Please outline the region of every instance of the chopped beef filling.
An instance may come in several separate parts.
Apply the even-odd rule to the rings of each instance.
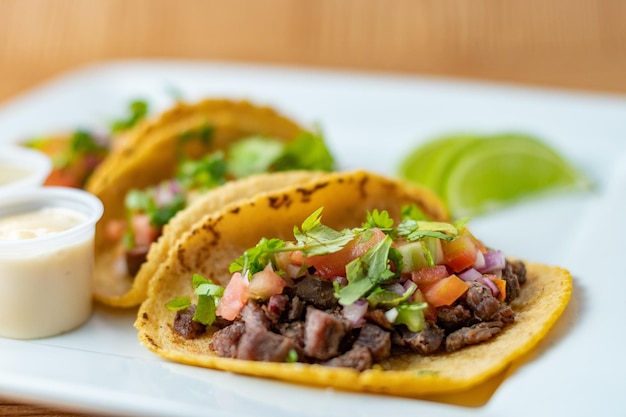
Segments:
[[[503,303],[493,296],[489,288],[477,282],[468,282],[468,291],[452,305],[437,308],[435,316],[426,321],[426,325],[421,331],[413,332],[403,325],[394,326],[388,320],[383,309],[374,309],[367,312],[364,322],[356,327],[343,317],[331,283],[316,277],[307,276],[296,283],[294,287],[287,287],[283,294],[274,295],[264,302],[248,301],[237,319],[231,322],[219,318],[213,326],[218,329],[212,335],[211,347],[219,356],[239,359],[284,362],[295,352],[299,362],[320,364],[333,367],[347,367],[362,371],[388,358],[397,351],[414,352],[423,355],[456,351],[466,346],[484,342],[495,336],[515,320],[515,314],[507,303],[519,295],[521,286],[526,280],[526,269],[522,262],[508,260],[502,277],[506,282],[506,299]],[[176,313],[173,330],[186,339],[202,337],[207,327],[192,320],[195,307],[191,307]]]

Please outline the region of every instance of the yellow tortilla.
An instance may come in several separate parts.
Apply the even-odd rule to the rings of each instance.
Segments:
[[[558,267],[527,263],[527,278],[520,295],[511,305],[516,314],[516,321],[488,342],[467,347],[455,352],[426,356],[407,354],[392,357],[370,370],[359,372],[352,369],[327,367],[318,365],[259,362],[218,357],[210,348],[211,333],[194,340],[186,340],[171,330],[175,313],[165,308],[165,303],[178,296],[187,295],[194,299],[191,283],[192,273],[199,273],[224,286],[230,277],[227,266],[246,249],[255,245],[261,237],[293,238],[293,225],[298,225],[318,207],[324,206],[323,223],[336,228],[360,226],[366,209],[389,210],[393,218],[398,218],[398,209],[402,204],[417,203],[432,219],[445,220],[448,215],[440,202],[427,191],[364,172],[331,174],[285,191],[264,193],[207,216],[184,234],[161,264],[149,287],[148,297],[141,305],[135,325],[140,340],[149,349],[165,358],[186,364],[322,387],[410,396],[449,393],[474,387],[501,373],[511,362],[527,353],[544,337],[567,305],[572,291],[572,278],[568,271]]]
[[[148,282],[155,268],[151,267],[142,268],[134,279],[126,273],[118,242],[107,238],[105,231],[107,223],[114,219],[123,220],[125,215],[124,198],[130,189],[141,189],[173,177],[177,163],[177,154],[182,151],[187,157],[198,157],[219,149],[225,150],[233,141],[252,135],[263,135],[286,141],[294,139],[303,129],[295,123],[267,107],[256,106],[244,101],[207,100],[194,104],[180,103],[154,120],[146,120],[124,134],[123,140],[94,172],[85,188],[101,199],[104,205],[104,213],[96,228],[94,278],[94,298],[105,304],[117,307],[130,307],[138,305],[145,297]],[[276,175],[271,177],[261,176],[223,192],[221,187],[211,193],[203,205],[205,211],[215,210],[232,201],[253,196],[256,192],[298,183],[309,177],[310,173]],[[164,232],[168,237],[161,239],[155,250],[156,254],[150,257],[156,264],[163,257],[181,229],[177,227],[169,227]],[[206,143],[200,140],[187,141],[181,149],[181,136],[192,132],[197,132],[208,127],[212,130],[211,138]],[[191,210],[182,222],[185,226],[194,219],[199,218],[203,213]]]

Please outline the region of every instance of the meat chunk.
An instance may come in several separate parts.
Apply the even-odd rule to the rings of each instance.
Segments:
[[[295,343],[300,349],[304,349],[304,323],[300,321],[293,321],[295,322],[283,323],[279,324],[277,328],[278,332],[282,335],[292,339]]]
[[[149,246],[139,246],[132,249],[125,251],[125,260],[128,274],[132,277],[135,277],[139,271],[141,267],[146,261],[149,250]]]
[[[389,321],[385,315],[385,311],[382,309],[376,309],[372,310],[368,310],[365,315],[365,319],[370,322],[388,330],[393,330],[393,325]]]
[[[435,325],[427,324],[424,329],[418,332],[413,332],[405,328],[400,328],[394,339],[394,343],[399,346],[408,348],[422,354],[431,354],[436,352],[442,344],[444,339],[444,331]]]
[[[263,306],[265,314],[272,324],[277,324],[279,321],[283,313],[286,309],[289,303],[289,299],[287,295],[281,294],[273,294],[269,299],[266,305]]]
[[[237,347],[241,338],[244,333],[245,329],[244,323],[240,321],[236,321],[230,325],[223,328],[217,331],[213,334],[210,346],[218,355],[222,357],[233,358],[237,357]]]
[[[330,314],[308,306],[305,320],[304,339],[304,351],[307,356],[320,360],[326,360],[338,355],[340,352],[340,346],[342,339],[347,332],[341,319]]]
[[[296,295],[310,305],[312,305],[321,310],[328,310],[336,308],[338,305],[338,301],[334,294],[334,288],[331,282],[315,277],[308,277],[296,283],[295,291]]]
[[[294,296],[286,308],[287,310],[287,321],[293,321],[300,320],[303,316],[306,309],[306,303],[301,299],[297,296]]]
[[[472,313],[468,308],[460,304],[452,306],[445,306],[437,308],[437,322],[438,326],[448,331],[453,331],[465,326],[469,323],[472,318]]]
[[[446,339],[445,343],[446,351],[451,352],[459,349],[467,345],[476,344],[489,340],[497,334],[500,333],[504,325],[501,321],[494,321],[492,322],[482,322],[469,327],[465,327],[449,334]]]
[[[493,296],[491,290],[482,284],[475,282],[468,282],[469,288],[465,294],[465,299],[468,306],[473,312],[476,317],[482,321],[488,321],[497,314],[501,306],[500,302]]]
[[[370,350],[372,357],[375,362],[379,362],[389,357],[391,349],[391,338],[390,333],[384,330],[378,326],[370,323],[365,323],[361,329],[359,335],[354,343],[355,345],[364,346]]]
[[[268,330],[270,326],[270,322],[266,315],[264,310],[257,304],[253,302],[248,302],[244,307],[241,312],[241,318],[246,326],[246,332],[251,332],[261,330]]]
[[[506,281],[506,303],[510,302],[518,296],[521,290],[521,285],[525,283],[526,279],[526,268],[523,262],[519,261],[507,261],[501,277]]]
[[[296,345],[292,340],[284,336],[265,330],[256,330],[250,331],[246,330],[240,339],[237,348],[236,358],[246,360],[277,362],[285,362],[291,350],[296,350]]]
[[[354,368],[358,371],[363,371],[371,367],[373,360],[371,352],[367,347],[359,345],[354,345],[352,349],[343,354],[323,363],[323,365],[334,367]]]
[[[183,310],[177,311],[174,321],[173,326],[174,331],[186,339],[194,339],[202,335],[206,332],[206,326],[203,324],[193,320],[196,308],[195,304]]]

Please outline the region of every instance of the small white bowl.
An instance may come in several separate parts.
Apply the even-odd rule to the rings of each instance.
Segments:
[[[25,191],[6,193],[0,200],[0,336],[19,339],[32,339],[52,336],[77,328],[90,317],[92,310],[94,247],[95,224],[103,214],[103,206],[100,200],[85,191],[63,187],[34,187]],[[44,233],[48,225],[65,223],[65,229]],[[18,219],[28,213],[34,213],[22,228],[17,226]]]
[[[32,187],[41,186],[45,181],[52,169],[52,163],[49,157],[43,153],[39,151],[17,145],[0,144],[0,195]]]

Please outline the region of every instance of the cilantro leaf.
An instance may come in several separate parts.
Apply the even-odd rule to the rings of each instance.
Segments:
[[[443,222],[421,221],[422,220],[404,219],[398,226],[397,230],[399,235],[405,237],[407,241],[415,241],[427,237],[433,237],[449,241],[454,239],[458,234],[458,230],[451,224]]]
[[[305,219],[302,225],[302,231],[298,227],[294,227],[294,235],[300,248],[305,256],[321,255],[336,252],[340,250],[349,242],[354,239],[355,235],[352,231],[348,230],[340,232],[322,224],[321,221],[321,213],[324,207],[321,207]]]
[[[339,290],[339,303],[343,305],[350,305],[360,298],[364,297],[378,285],[386,281],[394,275],[389,266],[388,258],[390,249],[393,242],[389,236],[386,237],[369,250],[361,257],[356,258],[346,265],[346,269],[348,284]]]
[[[180,296],[182,297],[177,297],[171,300],[165,304],[166,308],[171,311],[178,311],[183,310],[191,306],[192,305],[189,297],[185,296]]]
[[[217,151],[197,160],[184,160],[179,165],[176,174],[176,178],[185,189],[190,190],[209,190],[225,183],[226,182],[227,164],[224,158],[224,153]]]
[[[385,229],[389,229],[394,225],[394,220],[390,217],[388,211],[384,210],[380,212],[375,208],[372,212],[367,211],[366,217],[366,221],[364,225],[365,228],[378,228],[383,230]]]
[[[285,149],[285,143],[276,139],[259,136],[250,137],[242,139],[234,143],[229,149],[228,172],[236,178],[241,178],[258,173],[268,172],[274,163],[283,153]]]
[[[371,307],[394,307],[406,301],[414,292],[417,287],[412,281],[411,284],[402,295],[379,286],[374,289],[366,298]]]
[[[132,127],[137,124],[140,120],[144,118],[148,112],[149,108],[148,103],[143,100],[134,100],[129,104],[128,109],[130,114],[126,117],[112,122],[110,128],[112,134],[116,134],[128,129]]]
[[[285,148],[282,154],[273,164],[273,169],[277,171],[294,170],[300,169],[305,170],[313,170],[332,171],[334,168],[334,159],[331,154],[325,143],[322,134],[304,131],[299,134],[293,141],[286,143]]]
[[[192,319],[205,325],[212,325],[216,318],[216,308],[224,292],[224,287],[215,284],[210,280],[205,278],[199,274],[194,274],[192,278],[192,287],[194,288],[194,292],[198,295],[198,300],[195,313]]]
[[[272,239],[262,238],[255,247],[247,249],[238,259],[231,263],[229,270],[231,274],[238,271],[248,271],[250,276],[251,275],[264,269],[273,259],[274,254],[282,251],[286,244],[284,240],[273,238]]]

